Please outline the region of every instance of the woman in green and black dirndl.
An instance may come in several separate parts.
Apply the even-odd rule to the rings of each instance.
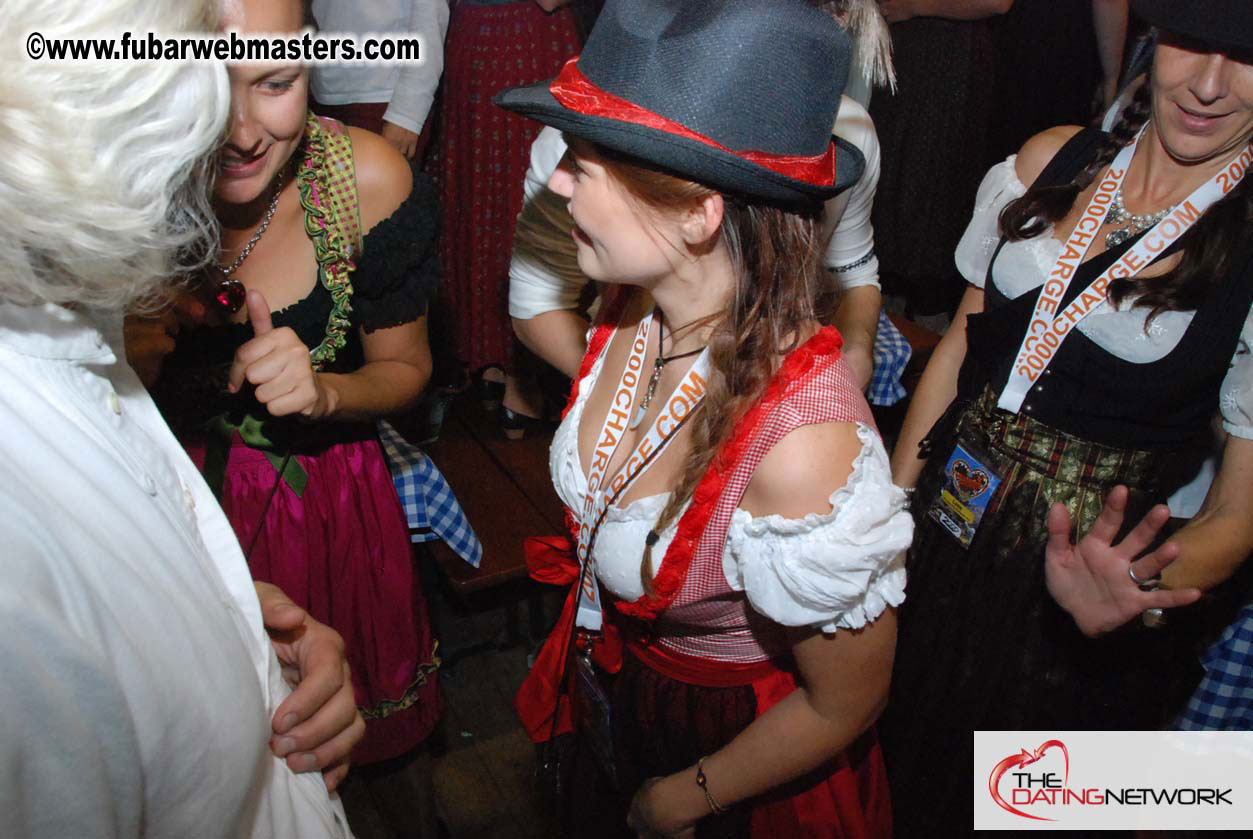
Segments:
[[[1238,477],[1253,463],[1253,367],[1249,353],[1253,296],[1250,183],[1240,177],[1253,153],[1253,69],[1229,43],[1253,43],[1253,19],[1241,9],[1223,42],[1205,28],[1204,17],[1231,11],[1230,3],[1198,3],[1200,12],[1143,2],[1141,12],[1161,26],[1153,71],[1139,96],[1110,135],[1065,126],[1041,133],[985,177],[956,259],[970,286],[915,395],[893,462],[896,483],[912,487],[916,525],[890,702],[882,726],[898,836],[926,835],[938,824],[964,830],[971,825],[972,732],[979,730],[1153,729],[1163,727],[1179,712],[1200,675],[1195,649],[1206,606],[1187,606],[1231,576],[1253,546],[1253,510]],[[1216,413],[1226,433],[1223,465],[1199,514],[1163,546],[1164,503],[1211,440]],[[1196,113],[1225,114],[1205,124]]]

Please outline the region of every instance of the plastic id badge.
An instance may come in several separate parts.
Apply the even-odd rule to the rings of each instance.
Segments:
[[[927,515],[942,526],[964,547],[969,547],[989,503],[1002,480],[985,464],[986,458],[977,457],[958,443],[944,467],[944,481],[938,496],[932,503]]]
[[[577,694],[579,699],[577,714],[580,731],[586,737],[598,764],[616,788],[617,784],[616,764],[613,743],[612,713],[610,699],[603,687],[594,665],[588,656],[576,654]]]

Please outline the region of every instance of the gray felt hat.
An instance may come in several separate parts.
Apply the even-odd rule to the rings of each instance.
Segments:
[[[1133,0],[1132,7],[1143,20],[1170,32],[1221,48],[1234,48],[1243,52],[1253,51],[1253,0]]]
[[[858,181],[865,166],[861,152],[831,132],[849,70],[851,46],[848,36],[832,19],[800,0],[608,0],[580,56],[570,61],[555,80],[504,91],[494,99],[501,106],[590,141],[724,191],[787,206],[811,206]]]

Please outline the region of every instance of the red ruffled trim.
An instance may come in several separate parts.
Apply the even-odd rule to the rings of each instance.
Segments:
[[[632,297],[631,290],[613,286],[603,297],[597,326],[593,332],[576,378],[574,379],[570,395],[562,415],[564,419],[578,399],[581,382],[588,374],[618,329],[624,310]],[[573,511],[566,508],[566,524],[577,546],[580,525],[578,518]]]
[[[577,67],[577,57],[569,59],[550,86],[550,93],[565,107],[582,114],[632,123],[694,141],[796,180],[820,186],[832,186],[836,180],[836,145],[831,141],[822,153],[810,156],[784,155],[754,150],[732,150],[712,139],[691,130],[682,124],[646,109],[602,89],[585,77]]]
[[[618,602],[614,607],[622,614],[642,620],[653,620],[672,603],[685,581],[700,540],[729,479],[742,459],[760,425],[797,385],[839,358],[842,338],[835,327],[827,326],[787,356],[767,387],[763,396],[738,422],[730,438],[714,458],[710,468],[695,489],[691,505],[679,521],[676,534],[667,551],[653,583],[654,593],[645,595],[633,602]]]
[[[590,371],[617,329],[624,310],[631,297],[630,292],[619,287],[613,287],[604,295],[597,325],[589,342],[562,416],[566,416],[577,401],[581,382]]]

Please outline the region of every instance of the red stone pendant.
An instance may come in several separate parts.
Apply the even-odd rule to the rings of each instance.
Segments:
[[[218,284],[215,295],[215,300],[221,309],[230,314],[236,313],[244,306],[246,299],[246,288],[242,283],[236,280],[224,280]]]

